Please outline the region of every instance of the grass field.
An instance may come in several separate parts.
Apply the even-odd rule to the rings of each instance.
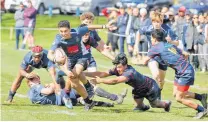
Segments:
[[[146,112],[135,112],[131,110],[134,108],[134,103],[131,94],[131,87],[124,84],[112,85],[99,85],[112,93],[117,93],[121,92],[123,88],[128,88],[129,92],[122,105],[115,104],[115,107],[111,108],[95,107],[89,111],[84,111],[82,106],[77,106],[72,110],[68,109],[63,106],[58,106],[46,105],[44,106],[40,105],[32,104],[27,97],[28,88],[24,80],[23,81],[14,98],[15,103],[11,104],[3,103],[6,99],[13,80],[15,78],[22,60],[27,51],[15,50],[15,39],[9,40],[9,30],[1,30],[1,121],[22,121],[26,120],[35,121],[60,121],[69,121],[78,120],[91,121],[95,120],[99,121],[102,120],[106,121],[110,120],[115,121],[115,120],[120,121],[129,121],[133,120],[138,121],[146,120],[169,121],[175,120],[176,121],[194,121],[193,117],[194,117],[197,112],[180,104],[175,101],[172,95],[172,89],[173,85],[172,81],[174,77],[174,71],[170,69],[168,70],[166,78],[167,81],[162,92],[162,99],[172,100],[172,105],[170,113],[165,113],[163,109],[153,108]],[[65,19],[70,20],[72,27],[75,27],[79,25],[79,19],[75,17],[71,16],[64,16],[56,15],[51,18],[45,15],[43,16],[37,16],[37,28],[41,28],[45,27],[54,28],[57,26],[57,21]],[[45,48],[49,49],[57,31],[50,31],[36,30],[35,33],[36,44],[41,45]],[[197,72],[196,75],[195,86],[191,87],[191,91],[202,93],[208,93],[208,73],[202,74]],[[112,67],[111,61],[104,57],[93,49],[93,53],[98,65],[98,69],[102,71]],[[13,14],[4,14],[2,21],[2,27],[10,27],[14,26]],[[44,70],[35,70],[35,72],[39,74],[43,83],[49,83],[51,79],[48,73]],[[137,70],[143,74],[150,75],[149,69],[145,67],[134,66]],[[106,33],[100,30],[99,34],[102,38],[102,39],[106,40]],[[106,22],[105,18],[101,17],[102,18],[98,18],[99,23],[102,24]],[[105,99],[96,97],[95,99],[97,99],[110,102],[111,101]],[[207,116],[200,120],[204,121],[208,121],[208,116]],[[145,99],[145,103],[148,104],[148,103]]]

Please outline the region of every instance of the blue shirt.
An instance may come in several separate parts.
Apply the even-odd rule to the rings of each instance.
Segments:
[[[172,41],[173,40],[178,40],[178,37],[170,27],[166,24],[162,24],[161,27],[162,31],[163,29],[164,35],[165,33],[164,39],[166,42],[165,37],[167,37],[169,35]],[[141,28],[138,30],[141,35],[142,35],[142,34],[147,36],[150,43],[151,43],[150,38],[151,38],[151,34],[153,31],[154,30],[153,25],[149,25],[151,26],[146,26],[142,28]]]
[[[35,86],[31,87],[28,93],[29,97],[32,102],[32,103],[37,104],[51,104],[55,105],[56,103],[56,96],[55,94],[47,95],[41,94],[41,90],[45,87],[43,85],[39,84],[37,85],[33,85]]]
[[[86,53],[84,54],[83,52],[83,57],[86,58],[84,57],[88,58],[91,58],[92,56],[91,51],[91,47],[96,48],[98,45],[97,41],[93,38],[91,36],[88,41],[85,43],[83,42],[84,45],[86,49]]]
[[[55,49],[60,47],[61,48],[63,49],[69,59],[77,59],[82,58],[82,52],[81,37],[86,34],[89,30],[88,31],[88,27],[84,26],[86,27],[80,27],[75,30],[73,28],[71,31],[71,38],[69,39],[63,39],[61,35],[59,34],[57,34],[51,48],[51,50],[55,51]]]
[[[96,30],[92,30],[91,32],[90,30],[90,37],[91,37],[96,41],[98,42],[102,40],[101,39],[98,34]]]
[[[174,45],[169,43],[163,42],[159,42],[159,43],[153,46],[152,46],[147,55],[152,58],[154,58],[156,56],[160,57],[162,61],[164,61],[166,65],[167,65],[172,68],[176,71],[176,74],[179,74],[184,73],[184,72],[188,66],[189,64],[189,63],[184,57],[181,50]]]
[[[33,67],[38,69],[41,68],[49,68],[54,66],[55,65],[51,62],[53,61],[50,61],[47,57],[48,52],[47,50],[43,50],[43,54],[39,63],[36,64],[33,60],[33,56],[32,55],[33,53],[31,51],[26,54],[21,64],[21,68],[25,70],[26,70],[29,65]]]
[[[153,84],[152,81],[154,80],[150,80],[150,78],[141,74],[137,71],[130,65],[128,65],[127,68],[122,75],[119,75],[118,70],[117,72],[116,68],[110,69],[109,72],[110,75],[123,76],[129,79],[126,81],[126,85],[127,84],[131,86],[135,89],[151,89]]]

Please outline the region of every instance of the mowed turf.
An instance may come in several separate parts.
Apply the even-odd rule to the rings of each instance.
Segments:
[[[125,84],[109,85],[105,85],[101,84],[100,86],[110,92],[118,94],[124,89],[122,88],[128,88],[129,92],[122,105],[117,105],[115,102],[115,107],[112,108],[96,107],[89,111],[85,111],[82,106],[75,106],[74,109],[67,109],[65,106],[41,105],[32,104],[27,97],[27,92],[29,89],[27,86],[25,81],[23,81],[14,98],[14,104],[8,104],[4,103],[8,95],[8,92],[11,86],[12,82],[16,76],[18,72],[19,66],[24,56],[28,51],[15,50],[15,43],[14,34],[12,40],[9,39],[9,30],[1,30],[1,120],[6,121],[11,120],[9,121],[16,120],[16,121],[23,120],[29,120],[34,121],[39,120],[56,121],[61,120],[65,121],[76,120],[115,120],[120,121],[124,120],[128,121],[133,120],[167,120],[165,121],[172,120],[178,121],[181,120],[187,120],[194,121],[193,117],[196,115],[196,111],[189,108],[176,102],[173,97],[172,94],[173,83],[171,82],[174,78],[174,71],[169,68],[166,78],[167,81],[162,92],[162,98],[168,100],[172,100],[172,105],[169,114],[162,109],[156,108],[152,108],[145,112],[135,112],[132,110],[135,106],[132,97],[131,92],[132,88]],[[46,15],[42,16],[37,16],[37,28],[49,27],[50,28],[56,28],[59,21],[65,19],[71,22],[72,27],[75,27],[79,25],[79,19],[74,16],[62,16],[56,15],[52,18],[50,18]],[[57,31],[40,30],[36,30],[35,33],[36,44],[41,45],[45,48],[49,49]],[[208,93],[208,73],[203,74],[199,73],[196,73],[196,77],[195,86],[189,90],[200,93]],[[98,70],[103,71],[107,70],[109,68],[113,67],[111,61],[100,54],[97,51],[93,50],[93,54],[97,62]],[[13,14],[3,14],[2,27],[9,27],[14,26]],[[34,71],[39,74],[41,78],[42,83],[50,83],[51,79],[49,75],[46,70],[41,69]],[[134,66],[137,70],[143,74],[149,75],[151,76],[149,69],[145,67]],[[99,35],[106,41],[107,36],[104,31],[99,31]],[[98,20],[100,24],[104,24],[106,21],[104,17],[100,17]],[[105,101],[112,102],[108,100],[103,98],[95,97],[96,100],[101,100]],[[208,116],[207,116],[200,120],[204,121],[208,121]],[[150,104],[146,100],[145,101],[146,104]],[[97,17],[94,22],[97,23]]]

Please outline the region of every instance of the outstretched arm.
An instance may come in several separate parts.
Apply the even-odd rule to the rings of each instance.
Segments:
[[[120,83],[122,83],[128,81],[128,78],[124,76],[119,76],[115,78],[106,79],[98,77],[97,77],[95,82],[98,83],[96,84],[102,83],[110,85],[114,85]]]
[[[84,73],[86,76],[96,78],[96,76],[98,77],[102,77],[101,78],[110,76],[111,75],[107,72],[103,72],[97,71],[95,72],[84,72]]]
[[[109,50],[107,46],[106,48],[106,46],[99,43],[97,47],[95,48],[100,52],[102,52],[100,53],[112,60],[114,60],[114,56],[110,55],[112,54],[108,52],[110,51],[107,50]]]

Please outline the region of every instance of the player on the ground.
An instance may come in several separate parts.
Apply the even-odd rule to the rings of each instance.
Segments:
[[[154,31],[156,29],[162,29],[165,34],[163,38],[163,39],[169,43],[173,44],[177,46],[179,44],[178,39],[178,37],[176,35],[167,24],[163,24],[164,16],[159,13],[155,13],[151,15],[152,25],[144,27],[139,29],[136,36],[137,36],[134,49],[134,54],[138,54],[138,47],[139,41],[141,36],[139,35],[143,34],[146,35],[150,42],[149,42],[151,46],[151,42],[150,40],[152,31]],[[148,66],[152,74],[153,78],[154,79],[156,80],[161,90],[162,91],[164,83],[165,75],[166,75],[167,65],[164,65],[164,63],[162,61],[161,62],[157,56],[153,58],[148,62]],[[160,93],[160,99],[161,97],[161,91]]]
[[[49,71],[50,74],[54,83],[56,84],[56,89],[58,90],[59,88],[57,84],[56,83],[56,79],[55,68],[53,64],[47,57],[48,51],[43,49],[41,46],[36,46],[32,48],[31,51],[26,54],[20,66],[20,68],[17,76],[13,82],[9,92],[9,95],[7,99],[7,102],[12,102],[14,96],[17,90],[20,86],[23,79],[26,78],[32,78],[36,77],[36,75],[31,73],[35,68],[37,69],[44,68]]]
[[[181,50],[174,45],[167,42],[163,40],[164,34],[163,30],[157,29],[153,31],[151,35],[152,35],[151,40],[153,45],[148,53],[146,58],[143,60],[146,65],[150,59],[156,57],[154,56],[158,56],[164,63],[170,67],[175,70],[174,90],[174,96],[177,101],[178,102],[183,104],[198,111],[197,115],[194,117],[199,119],[207,114],[207,94],[203,94],[193,93],[189,91],[189,87],[194,84],[195,73],[193,68],[192,66],[187,60],[189,54],[186,52]],[[203,106],[201,106],[197,104],[190,100],[190,98],[195,99],[201,101],[201,102]]]
[[[51,60],[56,63],[61,64],[67,63],[67,69],[64,70],[64,72],[67,76],[68,79],[67,79],[65,87],[65,91],[68,92],[70,91],[71,87],[75,89],[84,99],[85,103],[85,109],[88,110],[92,108],[95,104],[92,100],[89,99],[88,94],[85,89],[79,81],[80,80],[84,85],[87,89],[90,88],[90,84],[87,80],[85,76],[84,77],[82,71],[87,68],[88,61],[87,59],[82,57],[81,37],[90,30],[97,29],[102,29],[110,27],[109,25],[89,25],[85,27],[80,27],[76,30],[71,29],[69,21],[65,20],[63,20],[58,23],[59,34],[57,34],[50,50],[49,49],[48,58]],[[61,47],[64,51],[66,53],[67,57],[64,56],[58,59],[55,59],[54,54],[55,49]],[[81,74],[83,79],[80,79],[80,78]]]
[[[155,80],[143,75],[138,72],[130,65],[128,65],[128,63],[127,58],[125,54],[121,53],[122,54],[118,54],[113,62],[113,63],[116,67],[106,72],[98,72],[100,71],[94,72],[86,72],[85,75],[87,76],[97,78],[90,81],[95,84],[103,83],[105,84],[112,85],[120,83],[125,83],[133,87],[132,94],[135,101],[137,105],[134,109],[135,110],[140,110],[145,111],[149,109],[150,108],[149,106],[144,104],[143,101],[145,97],[149,102],[152,108],[153,107],[160,108],[164,108],[165,111],[169,112],[171,104],[171,101],[163,101],[159,100],[159,98],[158,94],[160,90]],[[113,75],[115,75],[118,77],[106,79],[102,78],[105,77],[111,76]]]
[[[41,104],[45,105],[46,104],[57,105],[62,106],[60,105],[65,105],[67,108],[72,109],[74,105],[75,106],[76,106],[80,97],[74,89],[71,90],[69,95],[66,94],[64,90],[61,89],[60,92],[56,93],[55,92],[55,84],[53,83],[42,85],[40,79],[40,78],[37,74],[37,77],[28,79],[28,85],[30,88],[29,92],[28,93],[30,99],[33,104]],[[114,105],[111,103],[99,101],[94,101],[96,102],[95,106],[109,107],[113,107]],[[85,102],[80,100],[79,102]]]

